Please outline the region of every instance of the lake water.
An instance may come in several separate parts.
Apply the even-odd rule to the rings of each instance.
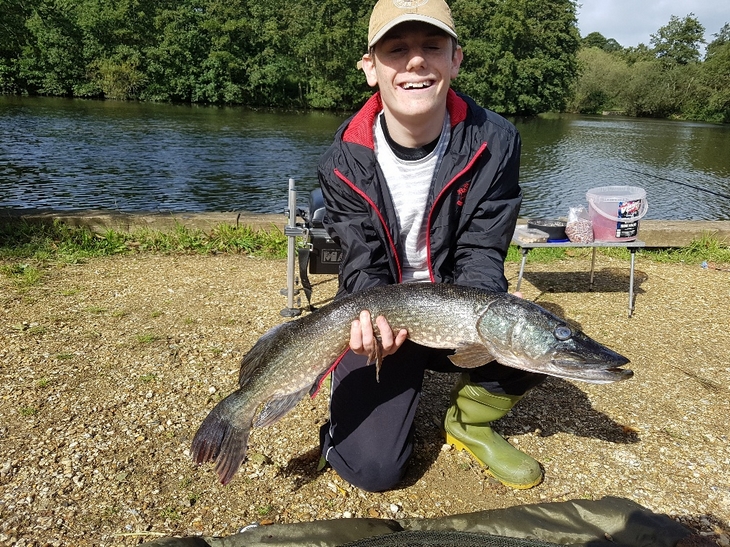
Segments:
[[[200,212],[245,211],[280,214],[286,208],[288,179],[294,177],[302,204],[310,190],[317,186],[316,163],[345,117],[327,113],[285,113],[245,109],[48,98],[0,97],[0,208],[73,211],[100,209],[128,212]],[[586,204],[586,191],[600,186],[619,185],[639,186],[647,192],[649,208],[646,218],[676,220],[730,220],[730,126],[696,123],[596,116],[548,115],[534,119],[514,120],[523,137],[521,181],[525,196],[521,217],[566,216],[569,207]]]

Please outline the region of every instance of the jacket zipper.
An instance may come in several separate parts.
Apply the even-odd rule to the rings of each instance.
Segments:
[[[481,156],[484,151],[487,147],[487,143],[485,142],[480,147],[466,166],[445,185],[434,201],[428,215],[427,224],[427,243],[426,247],[427,253],[427,261],[429,272],[430,281],[435,283],[435,278],[431,256],[431,225],[435,208],[438,203],[444,194],[452,187],[454,183],[468,171]]]
[[[382,214],[374,202],[365,192],[358,188],[343,174],[335,167],[334,174],[346,184],[366,201],[370,205],[377,215],[382,225],[390,246],[392,254],[396,263],[397,273],[397,283],[402,283],[402,270],[396,247],[384,218]]]

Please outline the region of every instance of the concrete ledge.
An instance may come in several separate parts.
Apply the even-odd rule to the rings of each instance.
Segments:
[[[0,210],[0,221],[23,220],[31,222],[51,222],[56,218],[72,226],[83,226],[100,233],[107,230],[130,231],[144,228],[163,231],[172,230],[181,225],[190,228],[197,228],[207,232],[220,224],[236,226],[249,226],[253,228],[266,230],[277,229],[283,230],[288,218],[282,214],[259,214],[247,212],[199,213],[122,213],[94,210],[74,212],[19,210]]]
[[[143,228],[166,231],[181,225],[190,228],[196,228],[207,231],[221,224],[238,225],[267,230],[277,229],[283,231],[288,219],[284,214],[259,214],[247,212],[201,213],[118,213],[103,211],[59,212],[55,211],[5,210],[0,209],[0,220],[22,219],[28,221],[49,222],[56,218],[74,226],[84,226],[97,232],[108,230],[127,231]],[[647,247],[658,248],[687,246],[695,240],[708,235],[730,244],[730,221],[679,221],[641,220],[638,237],[645,242]],[[518,224],[527,223],[523,218]]]
[[[639,239],[645,241],[647,247],[683,247],[704,236],[710,236],[730,245],[730,221],[676,221],[642,220],[639,226]]]

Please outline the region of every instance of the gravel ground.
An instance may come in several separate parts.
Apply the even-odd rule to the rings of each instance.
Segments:
[[[454,377],[434,374],[428,377],[418,419],[416,458],[401,488],[385,493],[366,493],[349,486],[330,469],[317,474],[317,432],[327,415],[326,395],[303,401],[278,424],[252,432],[247,460],[229,487],[218,485],[211,465],[195,466],[188,455],[191,438],[209,409],[236,386],[239,359],[264,331],[283,321],[286,262],[234,256],[169,256],[143,255],[100,259],[48,270],[39,284],[22,288],[6,275],[0,277],[0,546],[133,545],[165,535],[230,535],[249,523],[284,523],[348,517],[432,517],[525,504],[615,496],[628,498],[653,511],[669,515],[724,547],[730,545],[730,453],[727,448],[730,407],[730,272],[687,265],[662,265],[637,257],[637,296],[634,317],[627,319],[627,261],[599,256],[594,291],[588,291],[589,260],[581,254],[550,265],[529,263],[522,288],[525,296],[574,321],[593,337],[630,357],[636,377],[620,384],[598,385],[551,379],[531,392],[496,428],[512,442],[541,461],[547,474],[544,483],[529,491],[513,491],[491,480],[466,454],[443,447],[438,428]],[[315,276],[315,303],[325,303],[337,287],[333,276]],[[508,276],[514,284],[518,265],[508,264]]]

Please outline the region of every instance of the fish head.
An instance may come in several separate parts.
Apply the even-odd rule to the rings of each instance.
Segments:
[[[536,304],[524,299],[505,294],[503,298],[496,299],[482,308],[477,324],[477,330],[484,344],[497,361],[503,364],[524,370],[593,383],[608,383],[633,377],[633,371],[620,368],[629,362],[627,358],[599,343],[565,321]]]

